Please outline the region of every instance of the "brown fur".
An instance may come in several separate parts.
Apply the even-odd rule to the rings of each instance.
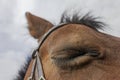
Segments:
[[[40,51],[39,53],[41,54],[42,64],[45,75],[46,80],[119,80],[120,78],[120,38],[115,37],[107,34],[102,33],[84,24],[81,24],[69,23],[63,27],[58,29],[50,34],[40,49]],[[29,24],[28,28],[32,28],[30,30],[30,34],[34,37],[39,40],[42,36],[46,32],[53,26],[53,24],[43,19],[33,15],[29,13],[27,13],[27,17],[28,23]],[[96,54],[95,56],[91,55],[91,53],[95,53]],[[37,26],[37,29],[33,29],[36,28]]]

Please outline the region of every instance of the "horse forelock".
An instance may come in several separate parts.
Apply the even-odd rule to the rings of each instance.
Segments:
[[[66,11],[62,14],[61,18],[60,23],[68,23],[69,24],[70,23],[75,24],[79,24],[86,25],[86,26],[91,28],[95,30],[102,29],[103,29],[106,24],[102,22],[98,19],[100,19],[100,17],[96,17],[92,16],[90,12],[88,12],[88,13],[84,15],[80,15],[80,13],[76,12],[70,16],[68,13],[67,15],[68,11]]]

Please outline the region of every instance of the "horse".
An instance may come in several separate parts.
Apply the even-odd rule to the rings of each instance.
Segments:
[[[38,47],[39,53],[38,51],[38,56],[41,62],[41,64],[44,75],[45,80],[119,80],[120,78],[120,38],[99,31],[99,29],[103,29],[106,25],[102,22],[97,19],[99,18],[90,15],[90,13],[89,13],[85,15],[81,16],[77,14],[73,14],[72,16],[67,15],[63,13],[59,24],[61,24],[59,28],[51,32],[46,38],[40,47]],[[28,29],[31,36],[36,39],[37,39],[39,43],[42,38],[51,28],[56,27],[56,26],[49,21],[45,19],[32,14],[33,13],[28,12],[27,11],[26,16],[28,23]],[[27,71],[26,74],[29,74],[32,67],[33,61],[31,61]],[[27,80],[27,75],[23,80]],[[34,79],[37,80],[39,79]]]

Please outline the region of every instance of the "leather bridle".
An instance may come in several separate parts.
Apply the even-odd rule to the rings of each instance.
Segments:
[[[44,34],[39,43],[39,47],[38,45],[37,49],[34,50],[32,54],[32,57],[34,61],[33,60],[32,70],[30,76],[29,75],[28,80],[34,80],[34,76],[36,68],[37,68],[38,75],[38,79],[41,80],[45,80],[45,76],[42,64],[41,58],[39,56],[41,55],[37,53],[41,52],[40,51],[39,52],[40,48],[49,35],[54,31],[59,28],[67,24],[65,23],[61,23],[63,24],[60,24],[51,28],[48,32]]]

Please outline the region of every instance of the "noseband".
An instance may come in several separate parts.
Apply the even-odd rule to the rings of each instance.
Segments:
[[[54,31],[59,28],[64,26],[65,25],[67,24],[63,23],[61,24],[60,24],[51,28],[48,32],[44,34],[39,43],[39,47],[38,45],[37,49],[34,50],[32,54],[32,58],[34,61],[33,60],[32,70],[30,76],[29,75],[28,80],[36,80],[34,79],[36,70],[37,69],[38,74],[38,78],[37,79],[41,80],[45,80],[45,76],[42,64],[41,58],[39,56],[41,55],[37,53],[41,52],[40,51],[39,52],[40,48],[49,35]]]

